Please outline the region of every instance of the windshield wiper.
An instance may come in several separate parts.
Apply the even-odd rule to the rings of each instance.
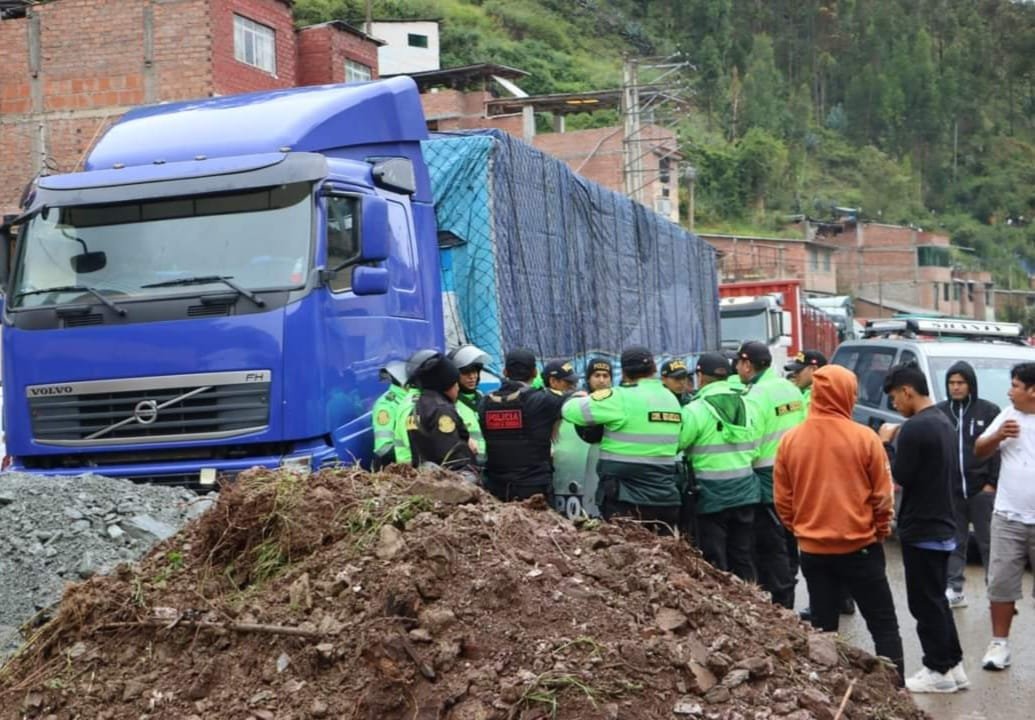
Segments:
[[[85,292],[94,296],[109,309],[120,316],[126,316],[127,311],[106,297],[96,289],[92,287],[83,285],[68,285],[40,289],[36,289],[19,292],[16,296],[16,300],[29,295],[64,292]]]
[[[266,302],[251,291],[241,286],[232,280],[232,276],[222,276],[212,275],[210,276],[202,276],[186,277],[142,285],[140,289],[167,287],[196,285],[221,282],[245,297],[260,307],[265,307]]]

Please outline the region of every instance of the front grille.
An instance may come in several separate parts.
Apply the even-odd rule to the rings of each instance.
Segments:
[[[71,446],[95,446],[139,442],[153,442],[224,438],[262,430],[268,427],[271,383],[269,371],[254,371],[77,383],[27,388],[33,433],[36,441],[45,444]]]
[[[220,316],[224,316],[229,315],[232,305],[225,303],[217,303],[213,304],[202,304],[189,306],[187,313],[189,317]]]

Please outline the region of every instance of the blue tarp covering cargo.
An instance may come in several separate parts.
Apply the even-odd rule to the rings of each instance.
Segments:
[[[543,360],[581,358],[596,352],[614,355],[627,345],[643,344],[660,356],[685,356],[720,347],[715,253],[707,243],[638,203],[575,174],[565,164],[500,131],[490,130],[454,135],[438,135],[422,144],[431,176],[442,249],[441,258],[449,344],[465,340],[474,343],[494,357],[498,366],[506,349],[522,346],[532,348]]]

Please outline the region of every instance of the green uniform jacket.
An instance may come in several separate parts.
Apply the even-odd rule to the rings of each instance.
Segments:
[[[680,446],[690,460],[698,488],[696,511],[700,514],[716,513],[731,508],[759,503],[758,481],[752,466],[757,442],[757,433],[753,425],[751,410],[742,393],[729,387],[725,381],[716,381],[704,386],[697,394],[693,402],[683,408],[683,427],[680,439]]]
[[[396,463],[407,464],[412,464],[412,453],[410,448],[407,424],[407,419],[412,412],[415,402],[420,396],[420,389],[411,388],[407,390],[406,394],[400,402],[400,410],[395,421],[393,437]]]
[[[394,427],[406,394],[406,389],[396,385],[391,385],[375,402],[372,409],[372,418],[374,438],[373,446],[375,455],[386,455],[392,448],[394,441]]]
[[[456,408],[459,415],[467,428],[471,438],[474,440],[477,447],[476,459],[479,465],[484,465],[486,457],[486,449],[477,411],[471,408],[464,402],[460,400],[460,395],[456,404]]]
[[[805,419],[805,411],[800,390],[791,382],[782,378],[770,367],[748,382],[748,388],[745,396],[754,407],[757,421],[756,432],[758,444],[753,464],[759,483],[760,503],[773,504],[773,490],[772,471],[781,437]]]
[[[801,392],[802,396],[803,406],[806,416],[811,402],[812,387],[810,386]]]
[[[483,396],[481,392],[476,389],[476,390],[469,392],[462,390],[459,392],[456,403],[458,407],[461,405],[465,406],[476,414],[477,414],[479,405]]]
[[[562,408],[562,418],[578,426],[604,425],[604,432],[600,447],[600,457],[597,470],[602,482],[607,477],[619,479],[618,501],[645,506],[679,506],[681,502],[676,470],[679,434],[682,426],[681,408],[675,396],[657,379],[644,379],[635,384],[597,391],[586,397],[571,398]],[[602,491],[597,492],[598,505],[602,502]]]

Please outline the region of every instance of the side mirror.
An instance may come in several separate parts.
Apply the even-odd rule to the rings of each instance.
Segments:
[[[106,254],[102,251],[91,251],[82,253],[71,257],[70,262],[72,269],[77,275],[88,274],[99,271],[105,267],[107,263]]]
[[[385,267],[358,266],[353,270],[352,281],[352,292],[358,296],[376,295],[387,294],[389,287],[388,271]]]
[[[360,226],[360,253],[359,262],[367,263],[385,261],[389,255],[389,230],[387,202],[382,198],[375,196],[363,196],[361,205]]]

